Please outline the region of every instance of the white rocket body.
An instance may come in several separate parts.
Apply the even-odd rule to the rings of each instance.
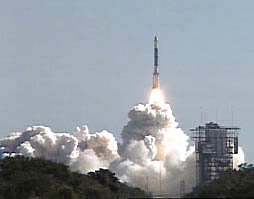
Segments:
[[[158,39],[155,35],[154,42],[154,66],[153,81],[153,89],[159,88],[159,80],[158,65]]]

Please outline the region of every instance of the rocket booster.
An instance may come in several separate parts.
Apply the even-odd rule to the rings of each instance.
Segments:
[[[155,35],[154,42],[154,66],[153,81],[153,89],[158,88],[159,88],[159,80],[158,65],[158,39]]]

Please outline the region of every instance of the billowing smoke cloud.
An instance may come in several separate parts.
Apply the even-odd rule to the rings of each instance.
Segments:
[[[111,164],[111,168],[115,171],[119,177],[135,186],[144,187],[146,178],[148,178],[148,190],[157,194],[163,194],[170,193],[174,195],[179,194],[180,181],[183,180],[187,183],[193,185],[195,181],[194,162],[193,154],[194,148],[192,147],[188,147],[188,141],[189,137],[180,129],[173,115],[169,104],[164,104],[160,106],[160,108],[147,104],[146,105],[140,104],[132,109],[129,113],[130,122],[123,128],[122,135],[123,143],[119,150],[121,158]]]
[[[62,162],[69,165],[71,159],[78,157],[78,149],[77,147],[78,143],[78,139],[74,136],[67,133],[56,133],[52,132],[50,128],[46,127],[38,126],[33,127],[29,127],[25,132],[21,133],[14,133],[10,136],[4,139],[0,142],[1,146],[0,150],[2,157],[8,156],[12,156],[14,154],[18,154],[24,155],[30,157],[41,157],[58,162]]]
[[[0,153],[2,158],[7,156],[22,155],[30,157],[40,157],[69,165],[73,170],[77,170],[83,173],[95,170],[102,167],[108,167],[110,162],[111,162],[119,157],[118,152],[117,142],[112,134],[106,131],[99,132],[94,134],[89,133],[87,126],[77,127],[75,132],[76,136],[68,133],[55,133],[50,128],[41,126],[36,126],[30,127],[23,133],[14,133],[0,141]]]
[[[8,137],[0,141],[0,153],[1,157],[12,156],[19,154],[31,157],[41,157],[69,165],[72,170],[84,173],[95,170],[99,168],[108,168],[114,172],[119,177],[121,181],[126,182],[133,186],[137,186],[144,189],[146,184],[146,179],[148,179],[148,190],[155,194],[165,194],[169,193],[176,196],[179,194],[180,181],[184,180],[186,185],[186,191],[190,191],[195,184],[195,160],[194,147],[190,147],[188,143],[189,138],[179,127],[173,115],[169,104],[160,105],[160,108],[147,104],[139,104],[129,111],[129,121],[122,131],[122,144],[118,144],[112,133],[105,131],[90,133],[87,126],[77,127],[73,134],[65,133],[56,133],[47,127],[38,126],[30,127],[23,133],[14,133]],[[243,151],[239,147],[239,154],[234,156],[234,166],[244,161]]]

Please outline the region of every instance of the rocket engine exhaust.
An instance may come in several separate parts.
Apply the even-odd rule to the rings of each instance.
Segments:
[[[154,38],[154,65],[153,80],[153,84],[152,91],[150,95],[149,102],[149,104],[152,104],[156,106],[162,106],[160,105],[164,104],[164,100],[162,92],[159,87],[159,81],[158,64],[158,39],[156,35]]]

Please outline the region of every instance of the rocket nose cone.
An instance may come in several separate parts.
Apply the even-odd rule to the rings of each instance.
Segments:
[[[158,41],[158,39],[156,35],[154,38],[154,41]]]

